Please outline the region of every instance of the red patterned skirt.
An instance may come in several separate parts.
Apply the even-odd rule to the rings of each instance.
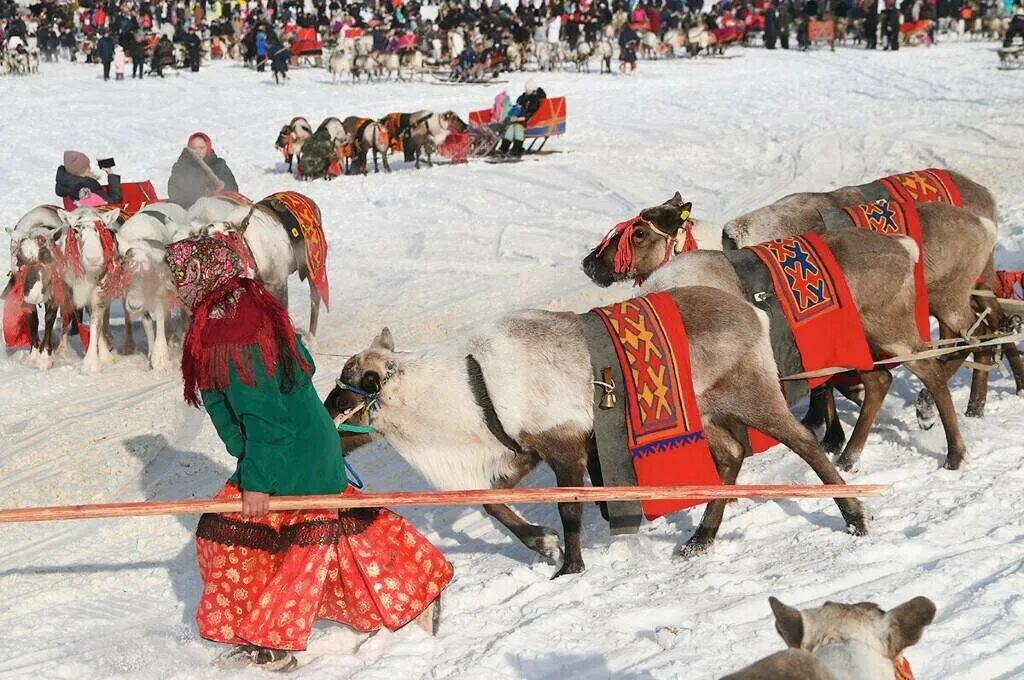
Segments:
[[[400,516],[383,507],[344,511],[322,510],[272,512],[255,520],[233,513],[202,515],[196,532],[197,557],[204,588],[196,616],[200,635],[209,640],[232,644],[251,644],[274,649],[304,650],[314,620],[330,619],[363,632],[401,628],[422,613],[450,582],[454,569],[441,552]],[[229,483],[215,498],[232,499],[242,496],[238,488]]]

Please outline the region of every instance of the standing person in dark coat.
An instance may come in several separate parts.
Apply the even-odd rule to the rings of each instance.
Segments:
[[[145,40],[141,32],[137,32],[134,36],[128,50],[129,56],[131,57],[133,66],[132,79],[136,78],[143,79],[143,74],[146,55],[146,47]]]
[[[172,169],[168,184],[168,195],[171,201],[188,208],[201,198],[223,192],[238,192],[238,185],[226,162],[214,153],[210,137],[202,132],[196,132],[189,137],[186,148],[182,152]]]
[[[763,38],[766,49],[775,50],[776,46],[778,27],[778,14],[773,3],[769,3],[765,11],[765,25]]]
[[[198,72],[200,68],[201,54],[201,41],[196,31],[194,26],[190,26],[184,40],[184,45],[186,49],[189,65],[192,72]]]
[[[151,71],[163,78],[163,69],[165,64],[174,62],[174,50],[173,45],[168,37],[164,35],[158,41],[153,50],[151,66]]]
[[[878,11],[877,0],[867,0],[867,4],[863,29],[866,49],[873,50],[877,48],[878,32]]]
[[[778,28],[780,45],[783,50],[789,50],[789,40],[791,20],[791,15],[789,5],[789,0],[781,0],[779,5],[778,20],[779,27]]]
[[[901,18],[901,14],[898,8],[894,4],[886,10],[886,15],[885,19],[888,39],[884,49],[893,51],[897,51],[899,47]]]
[[[286,81],[289,63],[291,55],[290,48],[286,45],[276,41],[269,49],[269,55],[271,62],[271,67],[275,84],[280,84]]]
[[[103,71],[103,80],[107,82],[110,78],[110,72],[111,66],[114,56],[115,44],[108,31],[104,30],[103,35],[98,41],[95,49],[102,63]]]

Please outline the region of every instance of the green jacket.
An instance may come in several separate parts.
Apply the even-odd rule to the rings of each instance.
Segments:
[[[256,385],[250,386],[240,382],[234,365],[229,366],[229,385],[225,391],[202,391],[203,403],[228,452],[238,460],[236,470],[230,481],[243,490],[264,492],[274,495],[312,495],[340,493],[348,484],[338,434],[330,417],[307,376],[297,367],[296,384],[290,393],[282,393],[278,376],[271,378],[265,374],[257,349],[252,347]],[[299,352],[312,367],[312,358],[302,343],[298,342]]]

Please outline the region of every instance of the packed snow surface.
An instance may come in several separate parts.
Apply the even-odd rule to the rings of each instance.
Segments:
[[[38,77],[0,79],[5,144],[0,149],[0,223],[9,226],[36,204],[53,202],[52,178],[65,148],[115,158],[126,181],[151,178],[161,190],[189,132],[205,129],[251,198],[290,188],[308,193],[321,207],[329,240],[333,310],[320,319],[317,386],[325,395],[348,355],[365,347],[382,325],[391,325],[400,348],[446,340],[496,313],[526,306],[578,311],[631,294],[629,287],[598,290],[581,273],[578,261],[609,227],[680,190],[700,218],[720,222],[796,190],[824,190],[920,167],[953,167],[994,190],[1000,205],[998,266],[1024,269],[1022,73],[997,71],[993,45],[946,45],[897,53],[729,51],[737,58],[645,63],[635,77],[564,74],[533,76],[552,95],[568,96],[568,133],[548,146],[563,153],[515,164],[446,166],[415,171],[396,161],[394,173],[299,184],[286,174],[273,144],[278,129],[293,116],[373,115],[421,109],[467,111],[487,107],[501,87],[516,96],[527,77],[514,74],[504,86],[447,86],[416,82],[333,87],[325,70],[297,70],[287,87],[233,64],[214,64],[197,75],[103,84],[97,66],[44,64]],[[934,599],[940,614],[908,656],[919,678],[1024,678],[1023,412],[1010,380],[995,373],[985,420],[960,420],[971,454],[966,470],[945,472],[942,428],[919,432],[914,417],[915,380],[899,372],[852,482],[892,484],[891,496],[866,501],[873,518],[869,537],[850,537],[831,501],[740,502],[730,506],[714,552],[688,561],[671,557],[699,520],[700,508],[646,525],[638,536],[611,538],[593,505],[585,510],[585,573],[550,581],[555,568],[524,548],[478,508],[406,509],[404,513],[454,561],[457,577],[445,595],[442,631],[435,640],[415,628],[368,637],[319,624],[295,678],[712,678],[782,648],[766,599],[771,594],[794,606],[873,599],[887,609],[920,594]],[[192,538],[196,516],[0,526],[0,678],[220,678],[209,665],[221,649],[198,638],[192,618],[200,589]],[[183,405],[177,375],[150,373],[142,355],[118,359],[98,376],[81,375],[78,357],[64,357],[43,373],[18,351],[0,362],[0,504],[4,507],[211,496],[229,475],[232,462],[203,413]],[[427,485],[389,447],[375,444],[351,459],[371,490],[420,490]],[[746,464],[739,481],[751,483],[817,483],[809,468],[780,447]],[[291,311],[301,328],[309,317],[306,288],[293,280]],[[530,520],[560,527],[554,506],[523,506]],[[966,406],[966,375],[954,380],[956,407]],[[544,469],[529,482],[550,485],[554,476]]]

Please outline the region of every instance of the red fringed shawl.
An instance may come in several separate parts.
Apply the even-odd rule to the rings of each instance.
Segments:
[[[254,385],[256,378],[252,348],[257,347],[265,375],[275,376],[282,361],[289,357],[309,376],[312,369],[299,352],[293,328],[287,313],[277,300],[258,283],[250,279],[238,278],[201,302],[194,310],[192,322],[185,340],[181,367],[184,381],[184,400],[197,408],[201,403],[200,392],[207,390],[224,390],[229,384],[230,367],[233,366],[239,379],[246,385]]]

